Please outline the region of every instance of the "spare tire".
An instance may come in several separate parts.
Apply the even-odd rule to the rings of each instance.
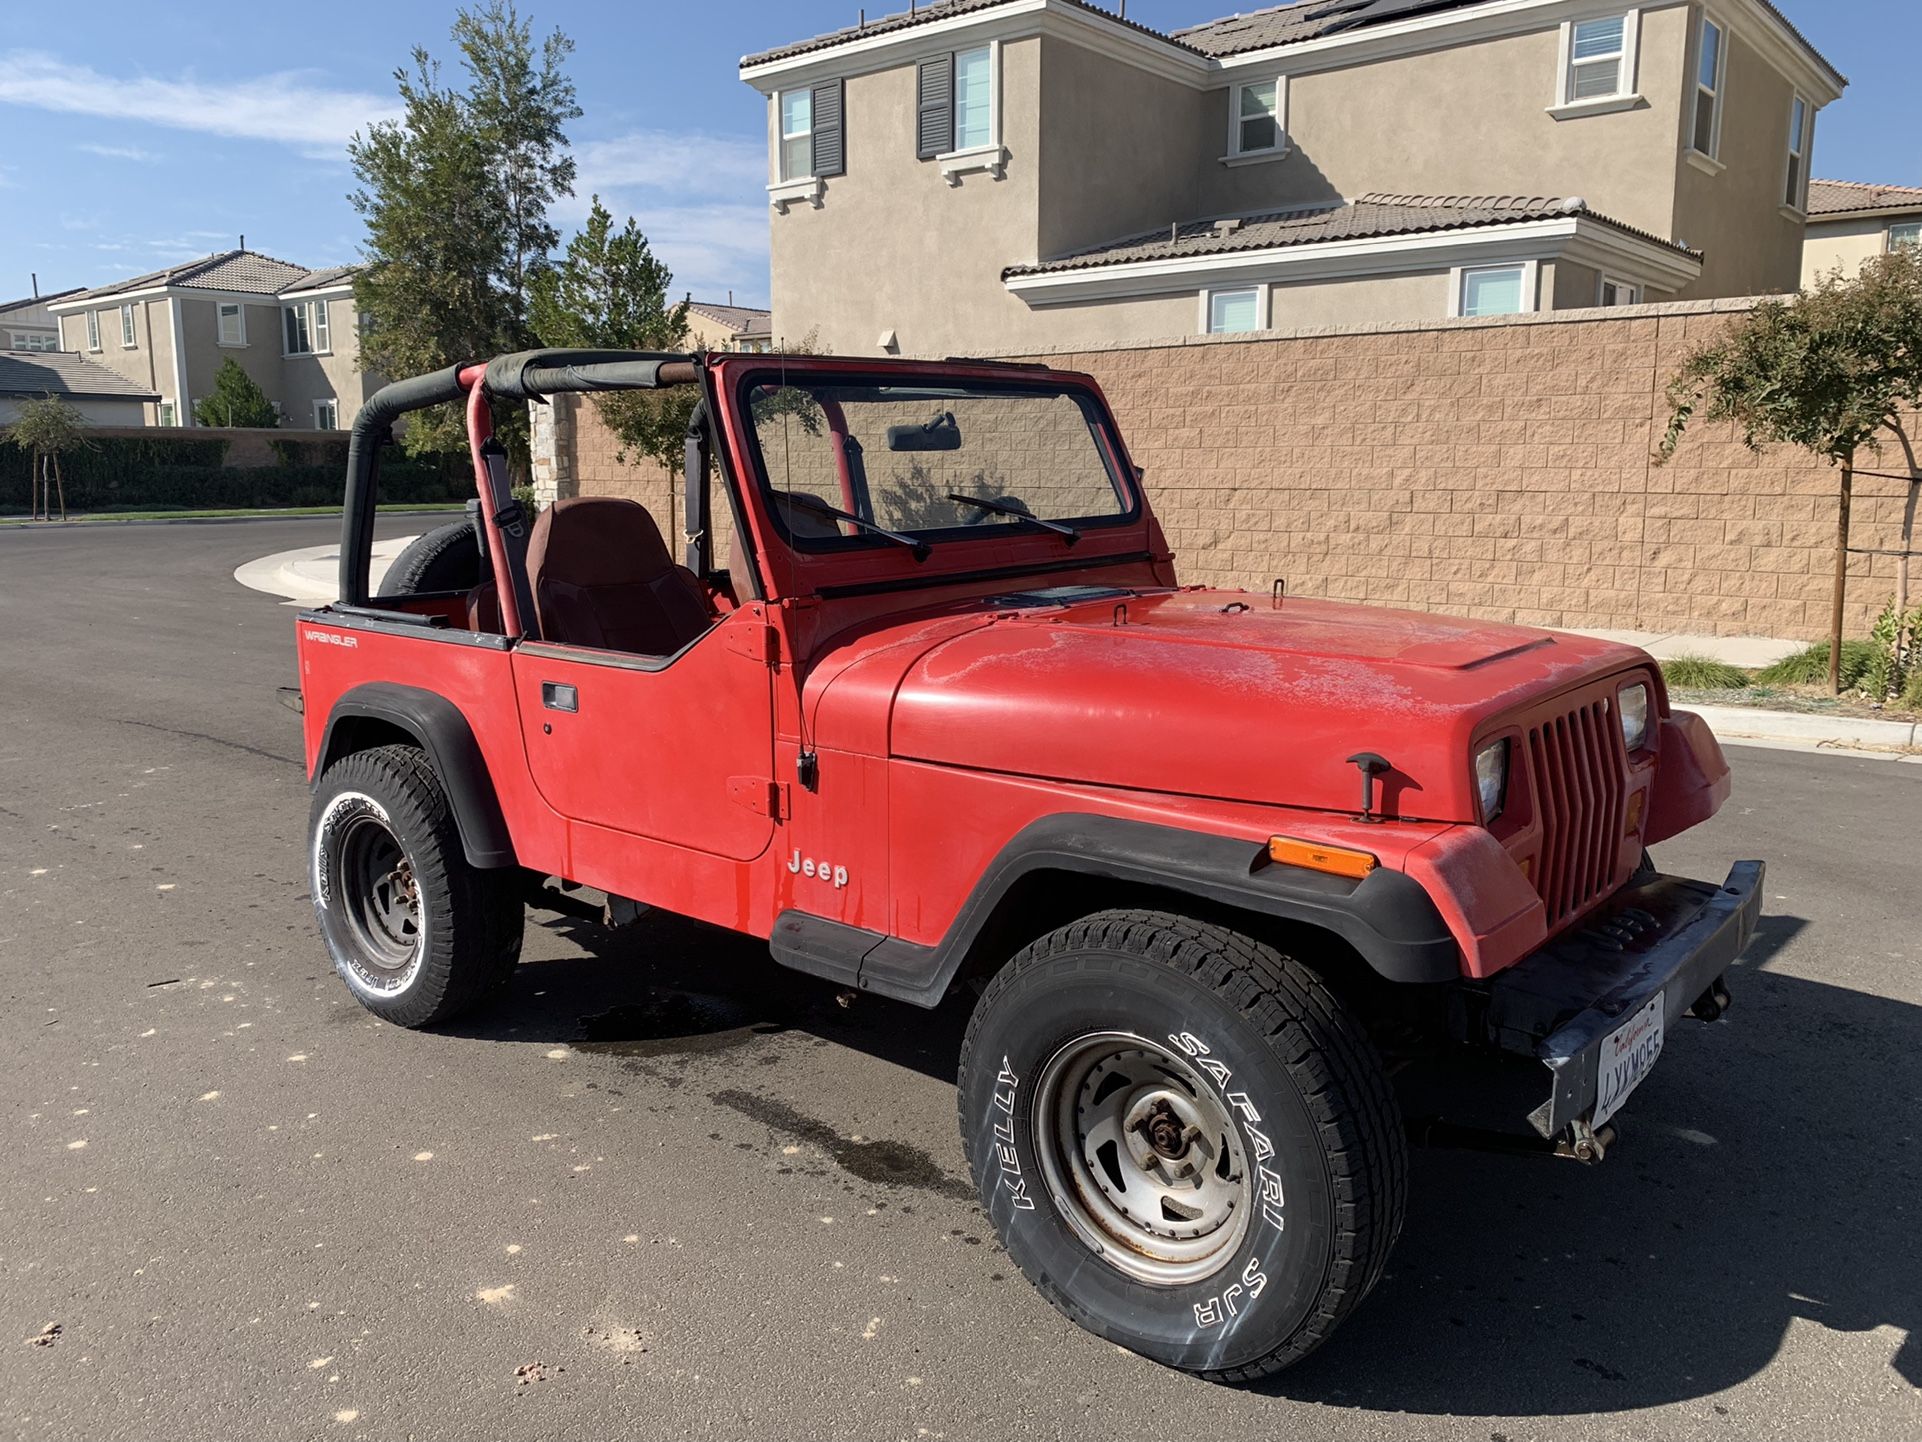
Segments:
[[[470,590],[481,581],[484,572],[482,552],[474,526],[464,519],[431,530],[414,539],[392,563],[379,590],[386,595],[409,595]]]

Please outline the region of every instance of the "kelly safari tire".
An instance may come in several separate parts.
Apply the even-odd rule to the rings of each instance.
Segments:
[[[423,751],[397,744],[354,753],[330,766],[317,789],[311,815],[309,849],[310,884],[319,926],[335,967],[358,1000],[372,1012],[401,1026],[423,1027],[450,1019],[478,1004],[505,982],[520,958],[525,910],[508,874],[480,871],[467,863],[444,788]]]
[[[972,1017],[961,1057],[959,1103],[964,1144],[979,1195],[1009,1253],[1031,1282],[1073,1321],[1100,1336],[1164,1364],[1221,1381],[1248,1382],[1290,1366],[1323,1342],[1378,1281],[1403,1219],[1407,1162],[1402,1120],[1384,1071],[1359,1027],[1320,980],[1299,963],[1232,931],[1152,911],[1109,911],[1078,921],[1031,944],[992,980]]]
[[[483,579],[483,558],[473,525],[465,520],[436,527],[417,537],[402,550],[387,571],[381,589],[388,595],[409,595],[470,590]]]

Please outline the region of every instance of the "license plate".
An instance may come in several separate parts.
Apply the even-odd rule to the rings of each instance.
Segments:
[[[1636,1015],[1604,1039],[1598,1061],[1598,1091],[1591,1125],[1598,1128],[1612,1117],[1652,1069],[1661,1054],[1664,1038],[1664,1018],[1663,995],[1658,992]]]

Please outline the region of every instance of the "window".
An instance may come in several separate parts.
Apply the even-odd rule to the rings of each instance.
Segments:
[[[1233,89],[1233,104],[1230,143],[1230,156],[1268,153],[1281,149],[1285,141],[1285,122],[1283,114],[1284,81],[1277,78],[1237,85]]]
[[[137,344],[135,316],[135,307],[129,302],[120,307],[121,340],[123,347],[130,348]]]
[[[1206,332],[1212,334],[1249,332],[1261,330],[1261,294],[1258,288],[1206,292]]]
[[[170,400],[163,400],[158,405],[158,425],[165,427],[174,427],[177,423],[176,403]]]
[[[289,305],[284,310],[286,333],[286,353],[290,355],[329,353],[330,343],[327,301],[314,300]]]
[[[100,322],[98,312],[91,310],[85,313],[88,351],[97,352],[101,350]]]
[[[14,332],[11,336],[11,345],[14,350],[30,352],[56,352],[60,350],[59,337],[41,332]]]
[[[338,430],[338,404],[337,400],[330,398],[313,401],[313,427],[318,430]]]
[[[794,180],[812,176],[812,132],[812,90],[786,91],[780,94],[780,180]]]
[[[1631,90],[1629,55],[1634,39],[1633,17],[1626,14],[1573,22],[1568,34],[1568,62],[1563,84],[1562,103],[1567,104],[1623,96]]]
[[[218,343],[224,346],[242,346],[246,345],[244,307],[237,303],[221,303],[217,305]]]
[[[1892,225],[1888,230],[1888,250],[1893,251],[1899,248],[1922,248],[1922,222],[1909,222]]]
[[[921,61],[917,67],[916,155],[921,159],[990,148],[998,142],[995,108],[995,46],[986,45]]]
[[[1805,211],[1809,147],[1812,112],[1808,104],[1799,95],[1792,98],[1790,113],[1787,168],[1784,201],[1785,205],[1797,211]]]
[[[1465,317],[1477,317],[1521,314],[1533,309],[1526,302],[1527,265],[1515,265],[1466,269],[1461,272],[1458,315]]]
[[[1697,61],[1697,77],[1691,146],[1694,151],[1709,158],[1715,158],[1719,148],[1720,118],[1720,100],[1725,78],[1726,36],[1721,26],[1705,15],[1702,21]]]
[[[991,53],[988,47],[982,46],[955,54],[954,148],[960,150],[984,147],[991,143],[992,98],[991,81]]]
[[[1609,278],[1604,276],[1600,283],[1598,304],[1603,307],[1611,307],[1641,304],[1641,288],[1633,284]]]

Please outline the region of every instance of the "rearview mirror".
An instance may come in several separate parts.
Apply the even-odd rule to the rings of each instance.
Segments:
[[[926,452],[959,450],[961,446],[961,435],[952,412],[943,412],[923,425],[906,424],[890,426],[887,432],[888,450],[895,452]]]

